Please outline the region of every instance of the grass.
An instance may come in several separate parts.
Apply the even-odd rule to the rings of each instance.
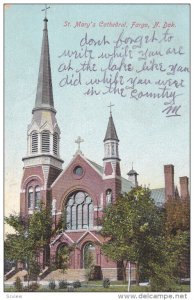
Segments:
[[[89,285],[85,284],[80,288],[78,288],[74,289],[74,292],[125,292],[129,291],[127,285],[123,285],[123,283],[119,281],[120,282],[111,282],[111,286],[108,288],[103,288],[102,283],[102,281],[97,281],[93,282],[89,282]],[[148,286],[138,286],[134,285],[130,287],[130,292],[151,292],[151,288]],[[45,287],[41,287],[35,292],[67,292],[67,289],[59,289],[57,288],[53,290],[50,289]],[[190,285],[177,285],[175,288],[175,292],[190,292]],[[13,287],[5,287],[5,292],[16,292],[16,289]]]

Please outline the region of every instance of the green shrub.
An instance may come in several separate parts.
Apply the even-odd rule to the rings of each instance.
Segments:
[[[23,289],[24,292],[33,292],[39,289],[39,287],[40,287],[38,283],[34,282],[35,283],[31,283],[29,286],[25,286]]]
[[[23,285],[21,281],[20,277],[16,277],[16,279],[14,283],[14,285],[17,292],[18,290],[18,292],[22,291],[23,287]]]
[[[54,280],[51,280],[49,283],[49,287],[52,291],[53,290],[56,288],[56,284]]]
[[[168,274],[157,272],[159,273],[154,274],[154,276],[151,276],[150,279],[151,291],[154,292],[172,292],[176,290],[175,283],[175,279]]]
[[[80,288],[81,287],[81,283],[78,279],[78,281],[73,282],[73,287],[76,288]]]
[[[109,288],[110,286],[110,280],[108,278],[104,278],[103,283],[103,287],[105,288]]]
[[[101,280],[102,278],[102,274],[101,267],[96,265],[92,265],[94,266],[91,266],[90,273],[90,280]]]
[[[67,281],[62,280],[60,281],[59,282],[59,289],[66,289],[67,287]]]

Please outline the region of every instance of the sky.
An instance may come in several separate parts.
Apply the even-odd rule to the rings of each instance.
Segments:
[[[85,140],[81,145],[82,154],[101,165],[104,154],[103,142],[108,122],[110,101],[113,105],[112,110],[114,122],[120,142],[119,147],[122,177],[128,178],[126,174],[131,168],[132,163],[139,176],[139,183],[148,185],[152,188],[164,187],[163,165],[172,163],[175,167],[175,184],[179,184],[179,176],[190,176],[190,101],[189,72],[178,72],[174,75],[166,77],[157,71],[142,73],[138,76],[155,80],[166,78],[179,81],[184,80],[183,88],[175,89],[182,94],[176,98],[177,105],[181,105],[180,116],[166,117],[162,110],[166,107],[163,99],[133,99],[116,94],[102,94],[95,96],[85,96],[86,87],[85,83],[93,76],[100,78],[101,74],[99,70],[93,75],[91,71],[82,72],[83,78],[82,86],[68,86],[60,87],[59,83],[63,77],[64,72],[58,72],[59,65],[69,60],[60,55],[67,49],[79,51],[81,39],[87,34],[88,38],[97,41],[102,41],[103,37],[111,43],[106,46],[88,46],[97,57],[105,49],[109,51],[122,32],[123,28],[118,27],[98,27],[99,22],[116,22],[125,23],[129,26],[124,28],[124,37],[135,37],[154,33],[150,26],[159,21],[161,26],[168,22],[176,26],[169,29],[174,37],[170,46],[177,49],[181,48],[182,55],[169,55],[162,58],[155,57],[156,61],[165,65],[176,64],[189,67],[190,50],[189,9],[188,5],[96,5],[73,5],[51,4],[47,14],[53,90],[57,121],[61,131],[60,151],[61,157],[64,161],[64,168],[69,162],[78,148],[74,141],[79,135]],[[22,157],[26,156],[27,144],[27,126],[31,121],[32,116],[31,112],[35,103],[36,92],[41,46],[44,14],[41,10],[45,7],[42,5],[13,4],[5,9],[4,14],[4,134],[5,138],[4,147],[4,187],[5,215],[19,211],[19,195],[23,169]],[[156,47],[156,44],[143,45],[140,51],[144,51],[148,47],[150,51],[159,50],[163,53],[167,47],[165,42]],[[139,70],[142,65],[142,60],[137,59],[137,50],[133,49],[133,58],[130,62]],[[77,22],[96,24],[96,27],[74,27]],[[138,24],[148,24],[149,28],[131,27],[134,21]],[[161,36],[166,29],[157,28],[156,35]],[[108,61],[94,60],[100,66],[105,66]],[[145,87],[150,92],[154,92],[156,87],[152,85]],[[72,65],[78,66],[79,61],[72,60]],[[64,26],[66,21],[70,22],[71,26]],[[132,71],[130,76],[134,77],[136,73]],[[126,72],[119,73],[125,77]]]

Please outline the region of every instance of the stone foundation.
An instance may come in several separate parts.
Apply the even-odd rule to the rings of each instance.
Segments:
[[[118,279],[118,274],[119,270],[116,268],[102,268],[101,271],[102,269],[103,280],[104,278],[108,278],[112,281],[117,281]],[[130,280],[131,282],[135,282],[136,280],[136,269],[134,266],[132,269],[131,267],[131,271]],[[128,282],[129,274],[129,270],[127,267],[126,272],[126,276]]]

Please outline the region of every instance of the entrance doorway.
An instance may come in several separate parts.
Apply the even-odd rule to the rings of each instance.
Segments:
[[[92,265],[96,265],[96,253],[94,244],[91,242],[86,243],[83,247],[83,251],[82,256],[83,257],[82,262],[82,268],[87,269],[89,269]]]
[[[61,269],[65,269],[69,267],[70,261],[70,255],[69,248],[67,244],[62,244],[58,247],[57,251],[56,262],[57,268]]]

